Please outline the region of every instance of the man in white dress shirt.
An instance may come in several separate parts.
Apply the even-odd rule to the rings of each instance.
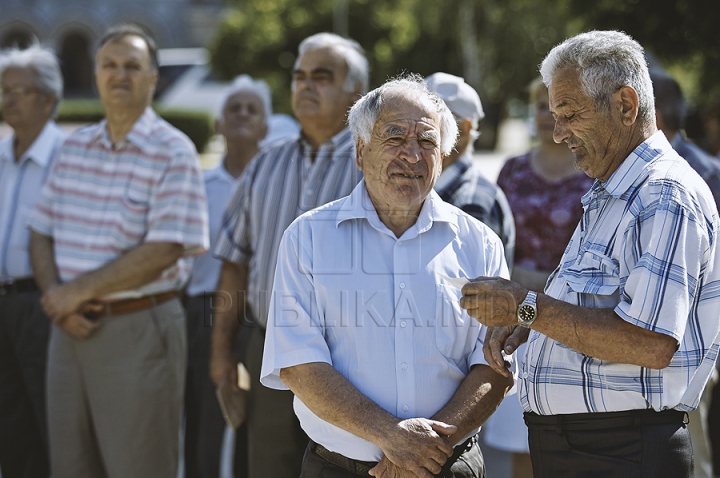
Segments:
[[[49,476],[45,418],[45,365],[50,321],[41,310],[38,289],[32,276],[28,251],[29,238],[28,221],[39,191],[45,181],[55,149],[65,140],[66,133],[52,120],[62,99],[63,81],[57,58],[50,50],[35,46],[25,50],[10,50],[0,58],[0,81],[2,89],[3,118],[13,130],[13,134],[0,142],[0,468],[4,476],[31,477]]]
[[[357,147],[356,164],[365,177],[349,196],[304,214],[286,230],[280,246],[266,337],[261,383],[273,388],[289,388],[295,395],[295,412],[311,440],[305,454],[301,477],[404,476],[485,477],[482,455],[474,437],[480,426],[496,408],[513,381],[493,371],[483,360],[482,345],[483,329],[459,308],[459,281],[478,273],[508,277],[501,240],[485,225],[439,198],[432,188],[441,172],[443,156],[451,151],[458,133],[455,120],[441,99],[429,91],[419,76],[392,80],[359,100],[350,111],[349,122]]]

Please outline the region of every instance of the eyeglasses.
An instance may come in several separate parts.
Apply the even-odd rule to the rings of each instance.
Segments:
[[[2,88],[1,92],[1,96],[3,100],[9,99],[11,98],[16,99],[23,98],[27,96],[32,93],[39,92],[38,88],[19,85],[12,87]]]

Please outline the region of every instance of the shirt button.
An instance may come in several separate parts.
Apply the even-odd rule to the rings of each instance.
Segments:
[[[405,288],[406,284],[403,282],[402,281],[399,285],[400,288],[403,289]]]
[[[407,412],[408,410],[409,412],[409,406],[405,405],[404,407],[403,405],[403,411]]]
[[[405,321],[401,321],[400,324],[401,327],[404,328],[406,327],[406,323]]]
[[[404,370],[407,370],[408,366],[408,364],[406,363],[402,363],[401,367],[403,371]]]

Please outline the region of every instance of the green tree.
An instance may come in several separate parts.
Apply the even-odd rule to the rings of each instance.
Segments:
[[[347,0],[349,35],[365,48],[371,65],[371,85],[375,86],[404,71],[427,75],[439,70],[462,76],[479,91],[487,116],[481,138],[483,147],[494,146],[496,126],[503,117],[506,103],[513,98],[526,99],[525,87],[537,74],[537,65],[550,48],[564,38],[572,26],[563,11],[552,6],[550,0]],[[308,35],[322,31],[332,31],[334,0],[232,0],[234,8],[222,24],[211,50],[211,59],[214,69],[227,80],[242,72],[263,78],[272,86],[276,111],[290,112],[289,95],[290,73],[299,42]]]
[[[594,2],[583,0],[562,0],[570,15],[578,20],[584,29],[610,29],[621,30],[632,36],[666,68],[678,78],[689,97],[700,103],[720,93],[720,36],[718,30],[720,15],[720,3],[716,0],[601,0]]]

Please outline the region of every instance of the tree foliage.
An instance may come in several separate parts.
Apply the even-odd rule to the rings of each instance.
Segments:
[[[495,127],[505,113],[508,102],[514,99],[527,100],[525,87],[537,74],[537,67],[550,48],[570,35],[592,29],[621,29],[635,38],[680,80],[689,96],[702,100],[715,91],[720,92],[720,37],[716,31],[720,7],[717,0],[338,0],[227,0],[233,8],[219,30],[211,51],[213,68],[228,80],[241,72],[266,79],[273,89],[275,110],[290,112],[290,74],[299,42],[312,33],[333,30],[333,8],[340,3],[347,2],[349,34],[365,48],[372,68],[371,87],[403,71],[414,72],[424,75],[442,71],[462,76],[479,91],[487,115],[481,138],[486,148],[493,145]]]
[[[585,29],[609,29],[622,30],[634,38],[680,81],[689,96],[697,101],[702,102],[720,94],[720,36],[718,32],[720,16],[720,2],[716,0],[600,0],[593,2],[582,0],[562,0],[567,8],[568,14],[579,21]]]
[[[439,70],[465,77],[479,92],[487,115],[483,136],[489,148],[494,141],[495,126],[503,114],[505,103],[511,98],[526,98],[525,87],[537,73],[537,65],[550,48],[566,36],[568,23],[561,12],[549,5],[549,0],[348,0],[349,36],[364,46],[371,65],[371,86],[376,86],[401,72],[414,72],[425,76]],[[211,50],[211,60],[215,70],[227,80],[242,72],[265,79],[273,89],[275,110],[289,112],[290,74],[299,42],[313,33],[333,30],[333,0],[232,0],[234,8],[222,24]]]

